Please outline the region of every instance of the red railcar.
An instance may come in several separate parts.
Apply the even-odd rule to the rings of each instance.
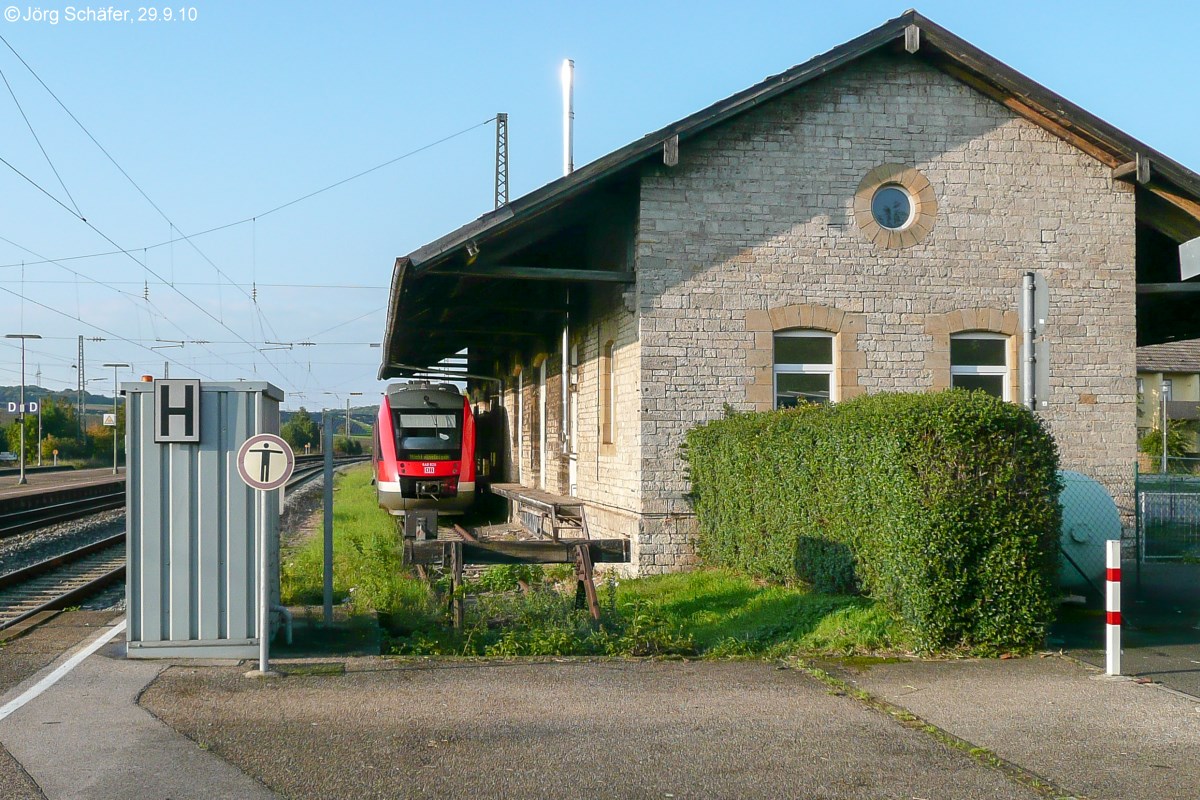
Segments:
[[[401,515],[410,509],[435,508],[441,513],[462,514],[474,502],[476,474],[475,453],[476,440],[475,421],[469,399],[453,384],[434,384],[424,380],[388,386],[378,413],[374,436],[375,474],[379,505],[394,515]]]

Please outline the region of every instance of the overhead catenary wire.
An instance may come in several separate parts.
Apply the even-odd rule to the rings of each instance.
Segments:
[[[258,288],[274,288],[328,290],[384,291],[389,289],[387,285],[349,284],[276,283],[272,282],[256,282]],[[103,283],[110,288],[123,285],[134,286],[165,287],[169,286],[184,287],[210,287],[227,284],[210,281],[178,281],[112,280]],[[25,283],[44,285],[62,285],[73,284],[75,281],[58,279],[26,279]],[[29,264],[39,264],[46,263],[59,264],[58,260],[52,260],[39,256],[44,260],[39,261],[25,262]],[[88,277],[82,273],[69,270],[76,276]]]
[[[184,234],[176,227],[172,226],[181,235],[134,249],[151,250],[166,246],[172,246],[177,242],[186,241],[190,243],[192,239],[246,224],[284,209],[390,165],[425,151],[489,124],[495,121],[495,116],[488,119],[441,138],[363,171],[265,211],[247,217],[189,234]],[[59,257],[55,261],[74,261],[118,255],[123,251],[118,250]],[[0,268],[9,268],[17,265],[11,264],[0,264]],[[230,285],[241,286],[230,280]]]
[[[109,284],[77,271],[56,261],[47,261],[76,276],[81,277],[93,283],[110,289],[125,297],[135,308],[140,310],[134,294],[120,290]],[[146,296],[145,303],[150,307],[170,325],[190,339],[191,337],[150,299]],[[0,240],[10,245],[40,258],[45,258],[41,254],[4,236],[0,235]],[[216,358],[221,358],[218,354],[206,347],[200,341],[193,341]],[[146,341],[139,338],[135,339],[126,339],[126,341],[133,342]]]
[[[182,363],[151,349],[151,348],[79,317],[68,313],[33,299],[0,285],[0,292],[4,292],[52,313],[72,320],[105,334],[113,339],[128,343],[154,354],[156,358],[161,358],[180,367],[189,368],[186,364]],[[211,380],[215,380],[211,375],[207,375],[195,369],[200,376]]]
[[[77,215],[60,200],[45,190],[14,167],[6,160],[0,157],[0,161],[33,185],[62,208],[85,224],[97,234],[114,246],[118,248],[118,252],[126,256],[159,280],[164,281],[163,277],[147,265],[142,263],[129,251],[123,248],[95,225],[83,217]],[[251,343],[217,317],[198,303],[186,293],[175,289],[176,293],[207,317],[227,330],[247,345]],[[287,377],[278,366],[269,361],[284,381],[290,383]]]
[[[3,70],[0,70],[0,79],[2,79],[30,132],[58,181],[64,192],[70,200],[78,215],[83,216],[77,203],[67,187],[53,161],[50,157],[19,100],[13,88]]]
[[[8,48],[85,134],[143,197],[175,231],[180,229],[149,196],[88,129],[70,110],[37,73],[20,55],[7,40],[0,36]],[[224,322],[223,303],[218,285],[218,307],[219,317],[215,317],[186,294],[171,287],[196,308],[238,337],[243,338]],[[232,279],[188,237],[184,237],[192,249],[214,268],[218,275],[235,286]],[[73,214],[133,260],[138,261],[130,253],[84,218],[81,213]],[[257,308],[260,327],[264,322],[274,336],[274,330],[261,308]],[[48,196],[54,197],[10,164],[8,165]],[[288,378],[279,366],[269,361],[286,384]],[[139,262],[143,270],[149,272],[162,280],[161,276],[149,268],[147,263]],[[59,205],[66,208],[65,204],[54,198]],[[242,288],[243,293],[250,297]]]
[[[130,248],[125,248],[88,219],[82,212],[41,142],[19,102],[16,104],[73,207],[69,206],[6,159],[0,158],[0,162],[48,198],[81,221],[116,249],[106,253],[53,259],[40,256],[43,260],[35,263],[54,263],[66,269],[60,261],[94,257],[98,255],[122,255],[130,259],[147,274],[154,276],[160,284],[171,288],[204,315],[234,335],[240,343],[254,348],[254,343],[225,323],[223,310],[218,318],[177,287],[174,280],[174,242],[184,240],[206,261],[211,265],[224,282],[242,292],[255,306],[255,317],[258,324],[260,337],[266,339],[265,326],[276,340],[280,338],[263,309],[257,302],[257,280],[255,274],[250,290],[234,281],[192,241],[195,237],[249,222],[253,224],[257,217],[273,214],[372,173],[493,122],[495,116],[383,162],[249,217],[193,234],[183,234],[177,226],[78,118],[4,37],[0,35],[0,39],[75,123],[159,215],[168,222],[171,233],[168,241],[145,246],[142,261],[132,254]],[[165,245],[171,246],[171,281],[149,266],[148,250]],[[116,334],[84,319],[81,307],[74,316],[26,297],[23,293],[9,293],[62,316],[73,319],[122,341],[136,341]],[[170,318],[149,297],[149,280],[143,281],[143,299],[147,302],[138,310],[146,312],[152,331],[156,331],[154,312],[170,323]],[[76,278],[77,306],[79,285],[77,280],[80,276],[107,287],[131,299],[134,293],[122,292],[113,286],[68,269]],[[292,383],[277,364],[269,362],[285,382]],[[326,330],[333,329],[378,312],[372,311]],[[195,339],[182,328],[173,324],[185,338]],[[293,358],[295,365],[306,375],[301,364]],[[222,281],[212,283],[220,289]],[[374,289],[378,287],[361,287],[365,289]],[[9,87],[16,101],[15,92]],[[169,358],[168,362],[180,363]],[[221,358],[210,350],[213,356]],[[285,287],[291,284],[278,284]],[[299,288],[303,285],[290,285]]]

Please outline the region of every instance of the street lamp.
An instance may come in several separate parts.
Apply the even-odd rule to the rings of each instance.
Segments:
[[[111,367],[114,371],[114,396],[113,400],[114,406],[113,457],[113,474],[116,475],[118,471],[117,467],[118,459],[118,444],[117,440],[119,429],[117,412],[118,395],[117,374],[118,368],[130,368],[131,364],[123,363],[106,363],[101,366],[106,368]]]
[[[25,399],[24,395],[25,383],[25,339],[41,339],[41,335],[17,333],[18,334],[6,334],[6,338],[21,340],[21,383],[19,405],[20,451],[20,463],[18,485],[28,484],[25,474],[25,427],[24,423],[25,413]]]

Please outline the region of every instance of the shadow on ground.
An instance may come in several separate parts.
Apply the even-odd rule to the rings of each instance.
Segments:
[[[1122,569],[1122,674],[1153,681],[1200,698],[1200,563],[1125,563]],[[1049,647],[1063,650],[1088,663],[1104,667],[1105,610],[1102,602],[1093,596],[1086,604],[1064,604],[1048,639]]]

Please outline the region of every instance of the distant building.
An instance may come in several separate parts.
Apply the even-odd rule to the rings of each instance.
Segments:
[[[1200,452],[1200,439],[1196,431],[1196,421],[1200,419],[1200,339],[1182,340],[1141,347],[1137,349],[1137,383],[1138,397],[1137,424],[1139,437],[1161,426],[1161,402],[1165,394],[1167,402],[1167,417],[1169,421],[1189,421],[1191,429],[1189,436],[1192,453]]]
[[[1059,443],[1063,466],[1102,480],[1130,520],[1136,447],[1135,345],[1200,336],[1200,301],[1180,280],[1178,244],[1200,236],[1200,176],[1077,107],[914,12],[644,137],[396,260],[379,377],[405,376],[467,347],[472,393],[492,399],[507,426],[508,480],[583,500],[593,535],[629,537],[635,569],[655,573],[694,565],[695,520],[680,449],[686,430],[732,409],[768,409],[805,400],[837,402],[867,392],[978,388],[1018,402],[1022,393],[1020,310],[1026,273],[1044,278],[1048,296],[1040,412]]]

